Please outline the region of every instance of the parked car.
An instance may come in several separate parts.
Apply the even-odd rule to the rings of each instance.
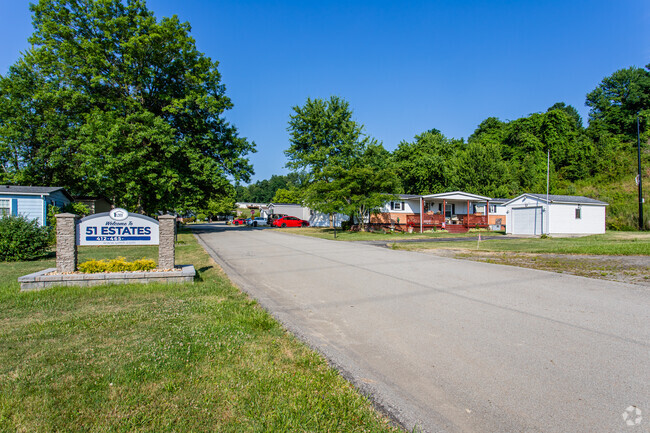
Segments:
[[[273,226],[278,227],[308,227],[310,222],[291,216],[285,216],[280,218],[273,221]]]
[[[244,225],[246,224],[246,220],[243,218],[238,218],[232,221],[233,225]]]
[[[267,219],[263,217],[257,217],[252,219],[247,220],[247,224],[252,226],[255,227],[260,226],[264,226],[268,225]]]
[[[268,217],[268,223],[269,225],[273,225],[274,221],[282,217],[289,216],[286,214],[270,214]]]

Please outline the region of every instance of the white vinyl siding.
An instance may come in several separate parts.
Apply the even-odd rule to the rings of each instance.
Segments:
[[[576,210],[579,206],[575,204],[552,204],[550,209],[551,217],[551,221],[550,232],[560,234],[596,234],[605,233],[606,207],[604,206],[583,204],[579,207],[580,211],[580,218],[576,220]]]
[[[419,199],[406,199],[404,200],[387,202],[381,209],[380,207],[380,212],[389,213],[420,214],[420,204]],[[400,209],[395,208],[395,204],[400,203]]]
[[[578,203],[552,203],[547,206],[544,200],[534,197],[522,195],[508,204],[507,209],[507,233],[512,234],[538,234],[547,233],[551,235],[558,234],[596,234],[605,233],[606,204]],[[543,210],[539,222],[536,218],[540,215],[528,213],[524,210],[538,208]],[[529,227],[523,227],[527,220]]]
[[[308,219],[311,227],[329,227],[330,221],[329,214],[322,213],[318,212],[314,212]],[[342,221],[349,221],[349,216],[337,213],[333,216],[334,227],[341,227]]]

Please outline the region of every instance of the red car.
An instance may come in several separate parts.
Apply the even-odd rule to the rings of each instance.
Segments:
[[[238,218],[238,219],[233,220],[232,224],[235,225],[246,225],[246,219],[242,218]]]
[[[285,216],[280,218],[273,221],[272,225],[276,227],[308,227],[310,222],[291,216]]]

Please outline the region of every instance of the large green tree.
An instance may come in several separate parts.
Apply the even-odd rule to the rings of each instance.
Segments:
[[[393,161],[389,152],[380,144],[373,143],[367,146],[361,156],[355,162],[338,180],[338,184],[345,201],[346,205],[343,211],[354,218],[359,224],[361,230],[365,231],[366,218],[378,210],[381,206],[393,197],[388,193],[396,193],[400,186]]]
[[[471,193],[492,197],[509,197],[512,193],[511,177],[509,172],[508,165],[502,158],[500,144],[476,140],[472,140],[465,148],[458,153],[454,163],[454,188]]]
[[[308,98],[304,106],[295,106],[289,122],[290,147],[284,152],[288,159],[287,168],[305,172],[308,176],[302,192],[305,203],[317,210],[331,215],[338,212],[346,213],[351,207],[349,190],[345,189],[346,180],[359,166],[359,162],[369,146],[376,145],[375,140],[365,134],[362,125],[353,120],[349,103],[339,97],[333,96],[328,100]]]
[[[106,195],[119,205],[148,212],[171,209],[192,210],[203,208],[208,200],[219,201],[234,194],[231,181],[249,181],[253,169],[245,155],[254,151],[254,144],[238,136],[237,129],[223,118],[224,112],[232,107],[215,62],[197,50],[188,23],[181,23],[175,16],[158,21],[142,0],[42,0],[31,6],[35,31],[29,40],[33,47],[0,80],[0,163],[5,181],[28,184],[53,184],[65,186],[75,193]]]
[[[590,119],[590,128],[602,130],[612,134],[621,134],[631,141],[636,140],[636,122],[637,114],[642,113],[642,121],[650,125],[650,63],[644,68],[633,67],[619,70],[602,80],[598,87],[588,94],[586,100],[586,105],[591,108],[589,115]]]
[[[457,152],[463,145],[463,141],[447,139],[439,130],[433,129],[416,136],[413,142],[402,141],[393,153],[397,171],[405,194],[428,194],[448,191],[452,186],[452,178],[454,170],[453,160]]]

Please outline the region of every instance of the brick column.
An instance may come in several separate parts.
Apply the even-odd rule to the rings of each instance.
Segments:
[[[76,220],[79,216],[69,213],[56,214],[56,236],[57,240],[56,247],[56,258],[57,272],[62,273],[72,272],[76,271],[77,263],[76,228]]]
[[[158,269],[173,269],[175,266],[175,240],[176,218],[172,215],[163,215],[159,217],[159,252]]]

